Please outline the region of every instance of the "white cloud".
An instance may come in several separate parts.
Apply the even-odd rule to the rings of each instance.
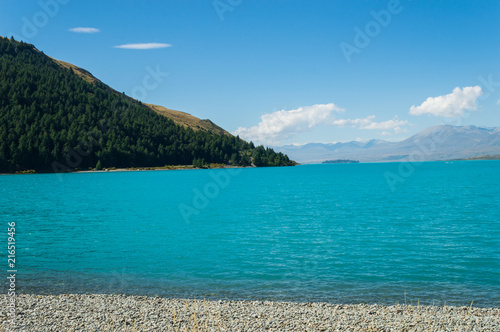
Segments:
[[[261,120],[258,125],[250,128],[239,127],[233,134],[238,135],[244,139],[259,142],[275,143],[301,132],[309,130],[321,124],[327,124],[333,117],[331,112],[344,112],[344,109],[340,108],[332,103],[327,104],[318,104],[311,106],[301,107],[297,109],[288,111],[282,110],[262,115]]]
[[[333,112],[342,113],[346,111],[332,103],[328,104],[320,104],[304,107],[289,111],[282,110],[262,115],[261,120],[258,125],[250,128],[239,127],[233,134],[238,135],[246,140],[272,145],[278,144],[282,141],[299,133],[307,131],[317,126],[322,125],[341,127],[349,126],[369,130],[380,130],[382,135],[387,135],[391,132],[398,133],[406,131],[403,127],[409,124],[407,120],[400,120],[397,116],[390,120],[376,123],[374,114],[365,118],[351,119],[336,119]]]
[[[476,101],[483,93],[480,86],[475,86],[473,87],[465,87],[462,89],[456,87],[451,94],[435,97],[430,97],[419,106],[413,105],[410,109],[409,114],[418,116],[426,114],[442,117],[451,117],[458,116],[462,117],[465,111],[473,111],[477,110]]]
[[[388,130],[392,130],[396,133],[400,133],[405,131],[407,129],[405,129],[401,127],[409,124],[407,120],[400,120],[396,115],[393,119],[381,122],[371,122],[360,126],[360,129],[378,130],[382,130],[386,131]]]
[[[355,127],[359,127],[359,129],[374,130],[383,130],[382,135],[386,135],[390,134],[387,130],[392,130],[396,133],[401,133],[407,130],[401,127],[409,124],[407,120],[401,120],[396,116],[391,120],[380,122],[374,121],[375,117],[376,116],[372,115],[364,118],[352,119],[337,119],[332,122],[332,125],[340,127],[350,126]]]
[[[138,44],[126,44],[122,45],[114,46],[115,48],[128,49],[142,50],[163,48],[170,47],[173,45],[162,43],[140,43]]]
[[[365,129],[366,126],[370,125],[375,117],[374,115],[365,118],[351,119],[338,119],[334,120],[331,124],[335,126],[341,127],[350,126],[354,127],[358,126],[361,128]]]
[[[95,28],[87,27],[75,27],[77,28],[73,28],[69,29],[69,31],[77,33],[88,33],[88,34],[92,33],[96,33],[100,32],[100,30]]]
[[[500,106],[500,98],[497,102],[497,104],[499,104]]]

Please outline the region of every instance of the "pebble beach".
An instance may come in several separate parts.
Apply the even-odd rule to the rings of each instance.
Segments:
[[[8,305],[9,298],[6,294],[0,296],[1,310],[1,331],[500,331],[500,308],[477,308],[472,305],[467,307],[404,305],[385,306],[381,305],[345,305],[322,303],[300,303],[261,301],[216,301],[185,299],[170,299],[158,297],[114,295],[68,295],[17,295],[15,325],[11,325],[5,309]]]

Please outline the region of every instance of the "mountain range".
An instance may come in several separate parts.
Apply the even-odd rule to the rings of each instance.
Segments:
[[[365,142],[355,141],[325,144],[321,143],[310,143],[303,145],[289,145],[273,147],[275,150],[285,153],[293,159],[301,163],[319,163],[326,160],[341,159],[359,160],[361,162],[382,162],[414,160],[430,161],[435,160],[467,159],[485,155],[500,155],[500,127],[494,128],[486,128],[471,126],[438,125],[423,130],[404,140],[397,142],[393,142],[377,139],[373,139]]]

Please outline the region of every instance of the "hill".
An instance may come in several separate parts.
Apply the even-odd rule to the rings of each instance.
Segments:
[[[162,106],[150,104],[144,104],[157,113],[170,119],[179,125],[195,130],[201,130],[213,133],[230,135],[228,132],[215,124],[210,120],[206,119],[202,120],[187,113],[166,108]],[[60,60],[52,59],[55,62],[62,67],[67,69],[71,69],[73,73],[90,83],[100,82],[99,80],[86,70],[74,65]],[[118,93],[115,89],[107,87],[111,90]]]
[[[390,142],[382,140],[371,140],[367,142],[352,141],[352,142],[326,144],[312,143],[300,146],[288,145],[274,148],[277,150],[287,154],[293,159],[303,163],[317,163],[329,159],[352,159],[364,162],[375,162],[404,161],[410,158],[421,160],[440,160],[465,159],[485,155],[500,155],[500,128],[484,128],[473,126],[461,126],[439,125],[425,129],[403,141],[397,142]]]
[[[52,59],[36,49],[33,45],[5,38],[0,38],[0,172],[16,172],[30,170],[45,172],[107,167],[156,167],[168,165],[203,165],[211,163],[245,166],[282,166],[295,164],[285,155],[261,146],[257,147],[229,134],[208,120],[200,120],[185,113],[168,110],[158,106],[146,105],[112,89],[84,70],[68,63]]]

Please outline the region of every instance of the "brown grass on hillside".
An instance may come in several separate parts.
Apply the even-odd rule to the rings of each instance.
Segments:
[[[86,81],[90,83],[98,82],[99,80],[86,70],[69,63],[59,60],[53,59],[57,64],[64,68],[71,68],[75,74],[79,76],[85,80]]]
[[[203,120],[184,112],[168,109],[164,107],[156,105],[150,104],[144,104],[157,113],[166,117],[174,121],[176,124],[191,128],[194,130],[201,130],[213,133],[219,134],[230,135],[229,133],[209,120],[207,119]]]

